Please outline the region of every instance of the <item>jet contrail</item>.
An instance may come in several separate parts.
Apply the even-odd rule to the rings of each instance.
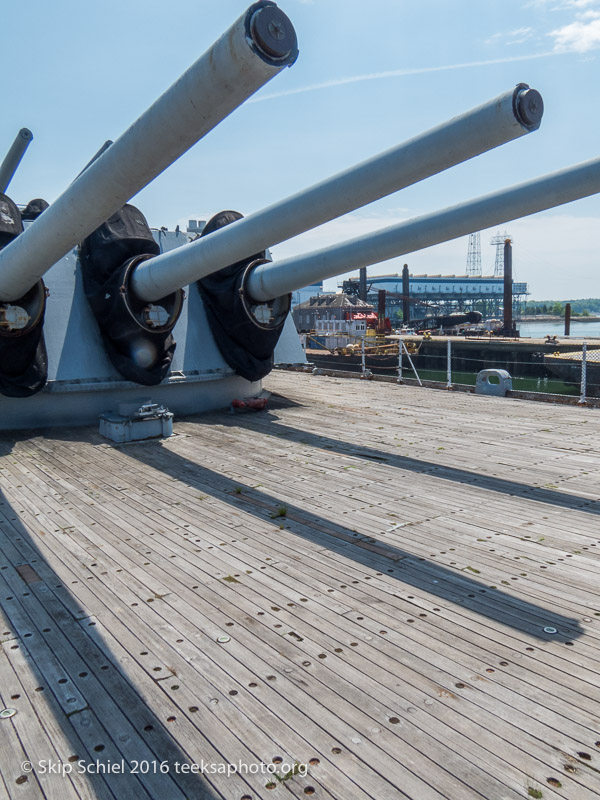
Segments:
[[[496,59],[430,67],[393,70],[352,76],[328,81],[303,87],[267,94],[249,99],[247,103],[254,103],[319,90],[365,81],[444,71],[464,69],[506,63],[523,61],[559,55],[557,51],[548,51],[542,53]]]

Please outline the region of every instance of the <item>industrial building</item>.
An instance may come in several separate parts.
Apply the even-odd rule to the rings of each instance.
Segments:
[[[375,314],[374,306],[359,299],[356,295],[352,296],[345,294],[340,293],[336,294],[324,294],[312,297],[292,308],[292,316],[298,332],[315,330],[317,321],[330,320],[344,320],[349,319],[356,314]]]
[[[323,281],[302,288],[292,292],[291,304],[292,308],[308,300],[313,297],[323,294]]]
[[[502,277],[488,276],[444,275],[422,275],[409,275],[410,318],[422,317],[426,313],[442,313],[446,314],[458,311],[480,311],[485,318],[501,315],[504,286]],[[378,290],[386,290],[386,315],[391,319],[402,315],[403,289],[402,276],[398,274],[367,276],[367,300],[376,304]],[[516,318],[520,315],[521,307],[529,293],[527,284],[513,282],[513,311]],[[353,277],[338,284],[346,294],[359,296],[359,277]]]

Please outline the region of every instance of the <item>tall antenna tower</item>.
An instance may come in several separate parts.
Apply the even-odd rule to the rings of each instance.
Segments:
[[[503,235],[499,232],[491,238],[490,243],[492,245],[496,245],[496,252],[494,270],[494,277],[502,277],[504,273],[504,244],[508,239],[512,244],[513,238],[505,231]]]
[[[480,277],[482,273],[481,252],[480,231],[469,235],[467,263],[467,277]]]

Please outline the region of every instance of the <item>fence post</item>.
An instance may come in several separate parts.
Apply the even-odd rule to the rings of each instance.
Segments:
[[[398,345],[398,374],[397,383],[403,383],[403,339],[399,336]]]
[[[451,354],[451,341],[449,338],[447,341],[447,383],[446,388],[451,390],[452,386],[452,377]]]
[[[361,358],[362,374],[364,375],[366,371],[365,347],[365,337],[363,336],[361,340]]]
[[[587,376],[587,346],[584,340],[582,347],[581,375],[581,393],[579,401],[579,404],[586,404]]]

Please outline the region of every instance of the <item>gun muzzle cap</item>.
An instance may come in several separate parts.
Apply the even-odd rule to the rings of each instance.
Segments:
[[[519,93],[517,103],[517,109],[521,122],[528,127],[539,125],[543,116],[544,106],[541,94],[536,89],[527,88]]]
[[[257,10],[251,18],[251,32],[257,46],[268,56],[274,59],[285,59],[297,50],[297,38],[293,25],[284,12],[274,5],[267,5]]]

